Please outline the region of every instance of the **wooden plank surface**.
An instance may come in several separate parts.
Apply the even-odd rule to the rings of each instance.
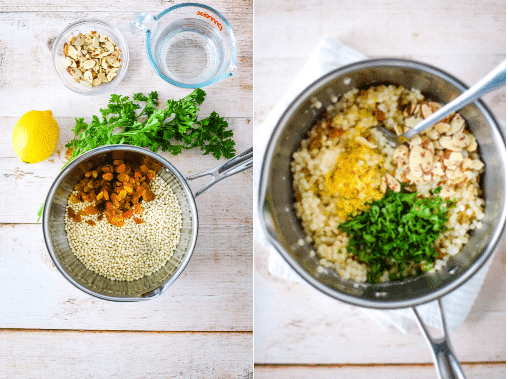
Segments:
[[[379,378],[380,379],[405,379],[409,378],[428,379],[435,379],[437,376],[436,371],[433,365],[388,365],[339,366],[257,366],[255,375],[256,379],[305,379],[313,377],[323,379],[345,378],[352,379]],[[484,378],[499,379],[506,378],[506,368],[504,364],[487,363],[472,364],[464,363],[462,366],[463,371],[467,378]]]
[[[0,334],[0,354],[2,361],[0,372],[0,379],[21,378],[25,379],[40,378],[137,378],[141,379],[166,378],[236,378],[247,379],[252,378],[252,335],[248,333],[165,333],[115,332],[101,331],[92,333],[77,331],[53,331],[49,330],[31,331],[3,330]]]
[[[91,297],[72,286],[53,265],[44,243],[41,224],[36,222],[36,213],[65,161],[65,145],[73,136],[74,119],[84,117],[86,122],[107,106],[111,93],[131,96],[135,93],[157,91],[161,106],[169,99],[180,99],[193,90],[175,87],[162,80],[151,67],[145,52],[145,33],[130,34],[129,23],[137,11],[155,15],[178,2],[130,1],[115,0],[106,4],[79,3],[63,1],[6,0],[0,6],[0,100],[3,106],[0,115],[0,193],[1,199],[0,212],[0,378],[94,378],[125,377],[148,378],[252,378],[253,285],[252,246],[252,170],[247,170],[217,184],[196,198],[200,225],[197,244],[190,262],[178,280],[158,298],[140,303],[114,303]],[[78,95],[65,88],[54,73],[51,58],[51,49],[56,38],[67,25],[84,18],[94,18],[109,22],[120,30],[128,44],[130,59],[127,75],[112,92],[94,96]],[[252,146],[253,114],[253,74],[252,1],[214,0],[206,4],[220,11],[228,20],[235,34],[238,70],[232,77],[204,88],[207,95],[198,113],[200,119],[215,111],[227,120],[233,133],[238,153]],[[29,165],[22,163],[12,150],[11,135],[16,122],[26,111],[51,109],[60,129],[60,139],[55,153],[43,162]],[[224,162],[193,148],[177,156],[161,152],[185,177],[208,170]],[[194,193],[209,182],[210,176],[188,183]]]
[[[325,0],[295,1],[282,0],[277,3],[259,0],[254,3],[255,23],[254,90],[254,138],[271,125],[262,124],[290,86],[322,38],[327,35],[343,43],[370,58],[395,57],[421,61],[443,69],[468,85],[472,85],[506,57],[506,3],[492,0],[480,2],[469,0],[464,2],[425,0],[420,2],[380,1],[363,0],[354,2]],[[394,328],[384,329],[360,308],[332,300],[306,284],[294,283],[270,274],[268,270],[269,248],[255,241],[254,296],[254,357],[256,378],[342,377],[347,378],[435,378],[432,355],[417,327],[404,334]],[[506,246],[505,241],[497,252],[477,299],[464,323],[450,336],[452,345],[468,377],[506,377]],[[499,121],[506,122],[506,90],[499,90],[482,98]]]

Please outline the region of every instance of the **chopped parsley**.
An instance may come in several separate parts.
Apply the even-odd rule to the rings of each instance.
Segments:
[[[350,215],[347,221],[339,225],[338,229],[351,236],[346,249],[361,262],[367,264],[369,268],[367,279],[370,283],[378,283],[385,270],[391,271],[390,280],[396,280],[404,277],[404,272],[411,268],[418,267],[420,271],[428,271],[438,257],[438,253],[434,244],[441,233],[447,230],[448,210],[455,205],[451,200],[444,200],[437,194],[441,191],[440,187],[434,190],[434,196],[424,197],[416,193],[387,191],[383,198],[368,203],[369,208],[361,213]]]

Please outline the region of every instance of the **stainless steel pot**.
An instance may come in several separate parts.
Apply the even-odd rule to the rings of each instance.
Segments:
[[[468,88],[450,75],[434,67],[413,61],[394,59],[379,59],[359,62],[340,68],[320,78],[304,90],[289,106],[276,125],[266,150],[261,171],[259,195],[259,210],[262,228],[270,242],[298,274],[309,283],[324,293],[338,300],[359,306],[382,309],[413,307],[418,317],[416,306],[441,298],[468,280],[491,256],[504,230],[506,189],[505,144],[496,121],[480,100],[459,111],[465,119],[477,140],[481,156],[486,165],[482,183],[486,202],[484,219],[482,228],[473,232],[469,241],[458,255],[449,260],[445,268],[437,272],[402,281],[377,284],[359,283],[343,279],[332,269],[325,269],[319,265],[318,258],[308,253],[313,247],[305,241],[305,235],[298,219],[293,210],[294,199],[290,166],[292,153],[297,150],[302,139],[331,102],[331,95],[339,96],[353,88],[363,88],[379,84],[393,84],[420,90],[427,98],[446,104]],[[428,339],[434,348],[435,360],[442,377],[461,377],[460,366],[448,347],[444,348],[440,339]],[[319,111],[311,105],[317,101],[323,103]],[[444,323],[444,344],[447,340],[446,327]],[[431,337],[424,329],[426,336]]]
[[[83,154],[68,164],[56,178],[49,191],[45,204],[43,218],[43,234],[50,255],[55,265],[65,278],[82,291],[99,298],[115,301],[137,301],[151,299],[161,294],[175,281],[185,268],[190,259],[195,246],[198,234],[198,216],[195,198],[213,184],[227,177],[244,170],[252,166],[252,149],[247,150],[214,169],[186,178],[181,175],[176,168],[161,156],[147,149],[128,145],[112,145],[97,148]],[[115,159],[120,159],[145,165],[156,172],[169,184],[177,197],[182,211],[182,225],[180,241],[170,260],[159,271],[135,281],[115,281],[97,274],[86,268],[72,252],[69,246],[64,228],[64,218],[70,193],[77,182],[82,179],[84,173],[90,169]],[[214,179],[194,196],[186,181],[211,174]]]

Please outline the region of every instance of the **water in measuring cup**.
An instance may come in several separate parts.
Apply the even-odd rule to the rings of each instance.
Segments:
[[[225,56],[225,52],[220,35],[207,22],[195,19],[181,19],[170,24],[160,32],[155,44],[155,57],[156,63],[159,68],[165,75],[173,80],[186,84],[195,84],[205,82],[212,79],[219,74],[224,63]]]

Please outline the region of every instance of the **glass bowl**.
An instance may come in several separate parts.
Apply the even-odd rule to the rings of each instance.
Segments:
[[[61,82],[69,89],[77,93],[85,95],[94,95],[110,91],[120,83],[127,71],[129,60],[129,56],[127,44],[120,32],[114,27],[102,21],[93,19],[86,19],[74,23],[65,28],[55,41],[53,46],[52,57],[54,69]],[[65,64],[64,45],[70,41],[71,37],[76,36],[80,33],[86,35],[93,31],[96,31],[107,36],[121,51],[120,56],[122,63],[115,78],[109,82],[104,83],[90,88],[74,80],[72,75],[68,72]]]

